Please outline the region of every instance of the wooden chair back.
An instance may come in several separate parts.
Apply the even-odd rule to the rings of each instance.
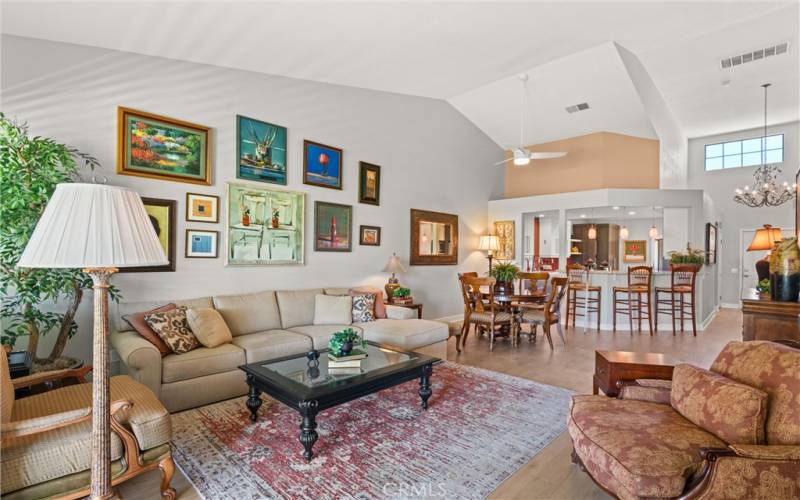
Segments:
[[[689,265],[672,265],[671,280],[671,284],[673,288],[678,287],[689,287],[694,293],[696,277],[698,270],[697,266]]]
[[[545,317],[549,324],[553,324],[560,321],[560,307],[568,287],[568,278],[564,277],[554,277],[551,282],[550,292],[545,307]]]
[[[472,299],[465,286],[463,279],[466,278],[472,278],[478,276],[478,272],[467,272],[463,273],[458,273],[459,287],[461,292],[462,298],[464,304],[465,310],[471,309],[471,305]]]
[[[628,268],[628,274],[627,278],[629,287],[638,287],[650,289],[652,282],[652,266],[632,266]]]
[[[518,272],[519,286],[519,294],[539,294],[543,296],[546,294],[548,282],[551,274],[547,272]]]
[[[495,278],[489,277],[479,277],[463,276],[461,279],[463,286],[465,296],[469,298],[467,304],[472,312],[479,312],[494,311],[494,287],[496,282]],[[485,297],[481,288],[488,287],[488,293]],[[487,299],[484,301],[484,297]]]
[[[588,269],[584,266],[577,263],[567,264],[567,276],[570,283],[584,283],[588,282]]]

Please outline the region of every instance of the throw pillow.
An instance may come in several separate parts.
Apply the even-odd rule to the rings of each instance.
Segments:
[[[122,317],[140,336],[154,345],[159,351],[162,357],[173,352],[170,348],[146,322],[144,318],[146,315],[160,312],[164,312],[177,308],[174,302],[166,305],[147,311],[126,315]]]
[[[352,297],[346,296],[316,295],[315,300],[314,325],[350,325],[352,322]]]
[[[374,313],[374,308],[376,300],[375,294],[370,293],[368,294],[360,294],[352,296],[352,322],[371,322],[375,320]]]
[[[375,319],[387,319],[386,306],[384,300],[384,294],[383,290],[377,287],[369,286],[362,286],[351,289],[351,294],[370,293],[375,295],[374,314]]]
[[[144,317],[146,322],[172,350],[173,353],[180,354],[185,353],[201,346],[200,342],[196,338],[189,327],[186,316],[187,307],[181,306],[168,311],[149,314]]]
[[[729,444],[763,444],[765,440],[765,426],[768,395],[764,392],[757,389],[734,381],[716,373],[686,364],[679,364],[674,368],[671,392],[671,406],[685,418]]]
[[[232,333],[219,312],[212,308],[191,308],[186,311],[187,321],[190,329],[199,342],[206,347],[212,348],[223,344],[232,342]]]

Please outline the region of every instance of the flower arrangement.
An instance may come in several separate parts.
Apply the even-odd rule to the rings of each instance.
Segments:
[[[698,265],[702,266],[706,260],[706,251],[699,249],[694,249],[688,244],[686,251],[673,251],[669,252],[670,260],[670,264],[677,265]]]
[[[346,328],[338,332],[334,333],[329,342],[329,352],[335,356],[344,356],[349,354],[355,345],[360,345],[361,349],[366,349],[366,342],[353,328]]]

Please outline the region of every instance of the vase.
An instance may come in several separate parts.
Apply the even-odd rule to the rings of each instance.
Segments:
[[[250,224],[250,219],[249,214],[245,213],[242,217],[242,225],[245,226],[249,226]]]
[[[777,243],[770,257],[770,294],[772,299],[776,301],[797,301],[800,294],[800,253],[797,246],[797,239],[793,237],[787,238]]]
[[[496,281],[494,288],[494,293],[497,295],[514,295],[514,285],[513,281]]]
[[[279,228],[279,218],[277,217],[273,217],[272,220],[272,228],[275,229]]]
[[[345,356],[349,355],[352,351],[353,347],[353,343],[352,341],[348,341],[348,342],[343,343],[340,349],[340,354],[344,356]]]

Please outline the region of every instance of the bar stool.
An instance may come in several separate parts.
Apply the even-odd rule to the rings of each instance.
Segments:
[[[641,333],[642,319],[647,319],[650,335],[653,336],[652,311],[652,297],[651,293],[652,277],[652,266],[633,266],[628,268],[627,277],[627,286],[621,287],[617,286],[613,287],[613,331],[616,331],[617,319],[618,314],[627,315],[629,319],[630,330],[633,334],[633,323],[635,318],[638,324],[638,329]],[[642,300],[643,294],[647,300],[645,304]]]
[[[698,267],[690,265],[673,265],[671,275],[671,287],[656,287],[656,301],[657,305],[656,326],[657,331],[657,320],[659,315],[664,314],[672,315],[672,333],[676,335],[675,319],[679,315],[681,333],[684,332],[684,319],[691,319],[693,335],[696,336],[695,293],[695,286]],[[661,294],[665,294],[668,298],[661,298]],[[687,294],[689,301],[688,305],[686,301]]]
[[[576,263],[567,265],[568,288],[567,297],[567,308],[565,321],[565,325],[569,325],[569,319],[572,314],[572,325],[575,327],[577,316],[584,317],[584,312],[578,311],[585,311],[587,324],[589,314],[596,314],[597,330],[600,330],[601,287],[593,285],[590,286],[588,282],[589,271],[585,266]],[[582,291],[582,295],[577,294]]]

